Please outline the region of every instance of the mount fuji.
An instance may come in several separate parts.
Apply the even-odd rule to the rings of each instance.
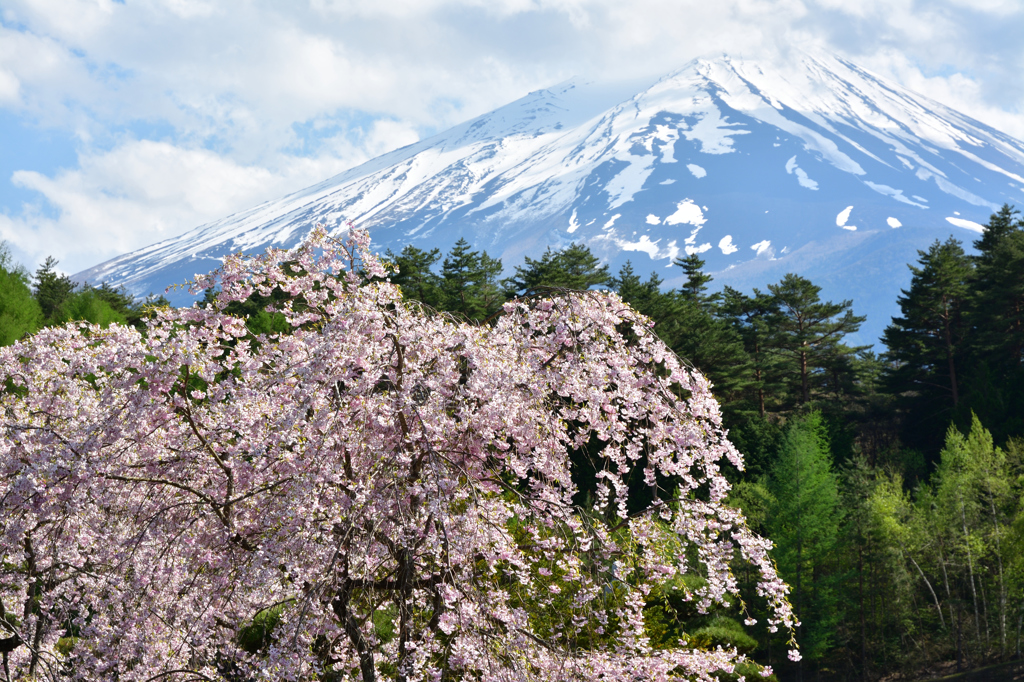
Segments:
[[[716,284],[748,291],[778,281],[787,272],[797,272],[822,287],[824,299],[853,299],[855,312],[869,316],[854,342],[873,344],[897,311],[896,296],[908,285],[917,250],[951,234],[968,245],[1002,203],[1024,204],[1024,143],[831,54],[797,53],[785,69],[771,70],[755,61],[726,57],[698,60],[638,91],[577,79],[540,91],[428,139],[378,157],[319,184],[77,273],[77,281],[122,285],[137,295],[157,291],[217,267],[232,252],[259,253],[268,246],[293,247],[317,221],[339,234],[351,223],[370,230],[375,248],[400,251],[406,244],[445,251],[461,237],[503,261],[507,271],[551,247],[583,242],[615,271],[629,259],[638,273],[655,272],[670,286],[681,284],[682,272],[672,259],[699,252]],[[179,289],[168,296],[179,306],[193,300]]]

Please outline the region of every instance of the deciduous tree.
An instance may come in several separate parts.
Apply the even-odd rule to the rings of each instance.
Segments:
[[[811,658],[820,659],[829,651],[839,616],[840,603],[830,569],[842,515],[836,474],[832,470],[829,444],[820,414],[812,413],[793,421],[786,431],[780,457],[772,471],[770,489],[776,501],[770,519],[770,528],[780,541],[775,552],[782,575],[793,584],[796,615],[803,623],[800,633],[801,646]]]
[[[42,313],[29,288],[29,277],[21,267],[14,264],[6,244],[0,242],[0,345],[8,345],[37,329],[42,322]]]
[[[0,649],[7,674],[19,679],[214,680],[264,679],[537,680],[709,679],[714,671],[731,671],[740,657],[732,651],[692,649],[679,639],[651,648],[645,625],[645,595],[678,578],[700,575],[685,594],[700,611],[725,602],[737,590],[730,563],[738,555],[752,566],[771,628],[790,627],[791,613],[767,547],[724,501],[730,487],[719,471],[723,459],[742,463],[725,436],[705,378],[684,368],[637,314],[613,295],[595,292],[509,303],[492,326],[460,323],[405,300],[367,248],[368,236],[354,229],[346,251],[318,231],[296,252],[271,251],[259,260],[228,259],[219,274],[198,284],[223,288],[206,308],[158,309],[145,330],[72,324],[42,331],[29,341],[0,350],[0,605]],[[228,306],[277,289],[289,295],[278,306],[293,332],[254,335]],[[600,441],[604,467],[592,508],[575,507],[568,451]],[[648,480],[675,481],[678,488],[629,513],[626,482],[642,459]]]

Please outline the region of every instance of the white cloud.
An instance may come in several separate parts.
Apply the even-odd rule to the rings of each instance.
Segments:
[[[1012,15],[1012,4],[992,0],[980,7],[945,0],[926,12],[908,0],[877,0],[854,3],[819,0],[735,0],[713,3],[642,0],[626,4],[613,0],[412,0],[243,4],[197,0],[150,0],[123,4],[105,0],[7,0],[4,12],[6,23],[25,27],[12,32],[37,43],[51,43],[46,50],[18,50],[29,60],[59,66],[63,90],[71,88],[69,75],[75,75],[80,85],[70,91],[69,116],[81,106],[100,106],[113,121],[158,115],[197,135],[232,133],[247,142],[266,130],[282,136],[293,122],[309,120],[348,106],[380,113],[432,128],[447,126],[581,71],[595,77],[659,76],[702,54],[725,51],[785,61],[789,45],[809,42],[836,49],[939,90],[913,66],[939,60],[935,38],[943,38],[942,51],[968,63],[991,62],[990,48],[973,56],[964,46],[973,23],[958,20],[957,14],[987,18]],[[28,74],[25,81],[32,103],[53,102],[54,83]],[[1008,47],[1005,77],[1014,77],[1021,58]],[[849,19],[873,25],[874,31],[857,33],[847,31]],[[945,90],[958,101],[970,99],[952,79]],[[244,136],[246,122],[258,128]]]
[[[1020,84],[1007,83],[1003,93],[996,92],[992,81],[986,83],[970,75],[958,72],[945,75],[927,75],[917,61],[898,49],[889,47],[873,55],[860,55],[856,58],[866,67],[915,91],[1019,139],[1024,139],[1024,91]],[[1024,58],[1016,62],[1020,67],[1024,67]],[[1008,95],[1014,99],[1008,100],[1000,95]]]
[[[417,142],[420,138],[414,127],[407,122],[390,120],[376,120],[372,125],[362,144],[362,151],[371,158],[378,156],[392,150]]]
[[[7,84],[0,87],[0,104],[15,112],[27,113],[45,125],[78,129],[83,124],[71,114],[70,102],[88,102],[95,107],[95,115],[103,116],[102,90],[95,86],[85,65],[64,45],[50,37],[9,29],[0,22],[0,81]]]
[[[20,83],[16,76],[8,71],[0,70],[0,105],[5,104],[12,104],[18,102],[19,96]]]
[[[108,258],[178,234],[197,225],[236,212],[309,185],[343,170],[337,159],[281,159],[275,172],[260,166],[243,166],[207,150],[180,148],[167,143],[140,141],[123,145],[109,152],[80,158],[80,168],[61,172],[51,178],[35,172],[19,171],[12,180],[19,186],[39,193],[57,216],[49,218],[42,204],[25,206],[16,216],[0,215],[0,235],[31,262],[37,262],[49,254],[57,257],[63,270],[74,273]]]

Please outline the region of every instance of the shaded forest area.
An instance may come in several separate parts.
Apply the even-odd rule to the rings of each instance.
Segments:
[[[614,275],[584,246],[574,245],[529,259],[504,280],[502,263],[461,239],[446,255],[409,246],[385,257],[400,269],[391,279],[410,297],[436,309],[484,323],[509,299],[567,289],[609,288],[654,321],[656,333],[680,356],[711,378],[732,440],[746,458],[745,471],[729,470],[733,502],[744,510],[752,526],[775,541],[775,558],[802,626],[797,633],[804,660],[788,662],[784,637],[752,639],[730,609],[704,615],[663,595],[651,594],[648,606],[653,645],[672,633],[688,637],[693,646],[737,646],[789,679],[873,680],[894,672],[921,674],[944,661],[965,669],[1020,656],[1024,601],[1024,222],[1017,211],[1005,205],[990,221],[970,256],[958,240],[937,241],[911,266],[912,282],[898,300],[902,314],[885,330],[881,354],[843,342],[863,322],[852,301],[823,301],[813,282],[793,274],[748,295],[730,288],[709,294],[710,278],[697,254],[676,260],[687,278],[682,289],[666,291],[655,274],[643,281],[628,264]],[[166,300],[139,301],[112,287],[77,288],[48,261],[32,276],[0,254],[0,343],[9,344],[40,327],[77,319],[143,325],[147,305],[166,305]],[[283,332],[287,326],[268,308],[278,296],[254,296],[244,303],[232,303],[228,311],[247,316],[253,334]],[[577,482],[583,504],[600,461],[599,448],[578,456]],[[634,494],[644,494],[640,461]],[[754,579],[737,570],[741,584]]]

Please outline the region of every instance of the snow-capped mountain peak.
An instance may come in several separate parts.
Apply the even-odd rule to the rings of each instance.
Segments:
[[[296,245],[316,221],[340,231],[350,222],[368,228],[377,247],[399,250],[406,244],[446,250],[461,237],[498,258],[509,268],[547,248],[581,241],[616,268],[629,259],[638,271],[655,270],[672,286],[681,274],[672,261],[685,253],[701,253],[717,283],[748,289],[774,282],[790,270],[810,277],[833,299],[853,298],[856,312],[869,314],[860,339],[871,344],[888,322],[917,250],[952,233],[969,242],[1000,204],[1024,202],[1024,143],[828,53],[796,53],[786,69],[770,69],[756,61],[725,56],[697,60],[649,85],[605,84],[578,78],[541,90],[423,141],[389,153],[314,186],[78,273],[78,279],[124,286],[141,295],[217,267],[227,253]]]

